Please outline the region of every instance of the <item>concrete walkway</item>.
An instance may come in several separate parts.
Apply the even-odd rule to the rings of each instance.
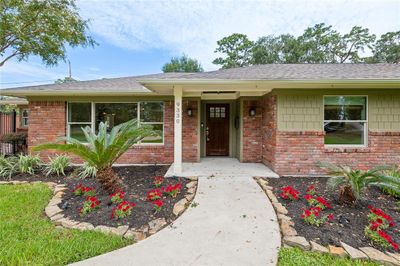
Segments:
[[[194,202],[198,203],[198,207],[190,207],[171,225],[152,236],[136,244],[74,264],[77,265],[138,265],[142,266],[171,265],[227,265],[231,266],[238,265],[276,265],[278,251],[281,242],[279,228],[273,207],[259,186],[250,176],[234,177],[223,176],[213,177],[199,177],[199,185]]]

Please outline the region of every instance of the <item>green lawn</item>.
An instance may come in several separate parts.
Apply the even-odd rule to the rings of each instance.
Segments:
[[[321,254],[313,252],[307,252],[297,248],[282,248],[279,253],[279,258],[278,265],[281,266],[341,266],[345,266],[349,265],[353,266],[377,266],[378,264],[372,262],[362,261],[357,261],[335,257],[327,254]]]
[[[76,230],[62,229],[56,229],[54,225],[46,218],[43,210],[48,203],[51,197],[51,192],[48,187],[42,184],[38,184],[32,185],[29,184],[25,185],[0,185],[0,265],[63,265],[92,257],[127,245],[133,242],[117,236],[109,236],[98,232],[88,231],[84,232]]]

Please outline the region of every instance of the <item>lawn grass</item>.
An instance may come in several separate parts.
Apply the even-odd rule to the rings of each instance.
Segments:
[[[349,265],[360,266],[377,266],[378,264],[372,262],[346,259],[332,256],[332,255],[316,253],[317,252],[307,252],[302,250],[298,248],[281,248],[279,253],[279,257],[278,264],[280,266],[327,266],[345,266]]]
[[[52,195],[48,187],[42,184],[26,184],[22,185],[0,185],[0,265],[63,265],[85,259],[91,257],[131,244],[132,242],[117,236],[106,235],[100,232],[72,230],[68,229],[57,229],[44,214],[44,208],[48,203]]]

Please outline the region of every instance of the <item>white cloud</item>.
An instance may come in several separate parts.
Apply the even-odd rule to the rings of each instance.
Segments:
[[[332,25],[341,32],[346,32],[354,25],[359,25],[370,28],[372,32],[379,35],[389,31],[400,30],[400,23],[398,16],[400,9],[400,1],[394,0],[358,0],[354,1],[342,0],[312,0],[308,1],[290,0],[276,1],[272,0],[256,1],[213,1],[209,0],[199,1],[194,0],[180,1],[132,1],[82,0],[78,3],[83,17],[91,19],[91,31],[103,37],[109,42],[119,47],[141,51],[151,49],[167,49],[171,55],[177,55],[185,53],[200,60],[207,69],[215,69],[211,62],[217,56],[213,53],[216,46],[216,41],[229,34],[237,32],[246,34],[253,40],[263,35],[284,33],[299,34],[307,27],[320,22],[325,22]]]

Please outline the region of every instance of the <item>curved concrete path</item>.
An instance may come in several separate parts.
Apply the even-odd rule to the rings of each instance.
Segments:
[[[198,189],[194,201],[198,203],[198,207],[190,207],[171,225],[152,236],[136,244],[74,264],[75,265],[138,265],[142,266],[169,265],[264,265],[276,265],[278,251],[281,242],[279,228],[273,207],[264,193],[252,177],[217,177],[200,177]]]

